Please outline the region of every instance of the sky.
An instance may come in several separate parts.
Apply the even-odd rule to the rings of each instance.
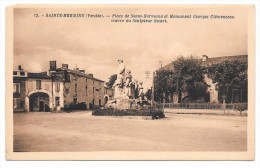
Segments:
[[[140,8],[136,6],[92,6],[91,8],[81,7],[63,8],[59,7],[31,8],[19,8],[14,10],[14,60],[13,69],[17,69],[17,65],[22,65],[23,69],[30,72],[38,72],[47,71],[49,67],[49,61],[56,60],[59,68],[62,63],[69,64],[70,69],[77,67],[84,70],[88,73],[93,73],[95,77],[107,81],[109,77],[117,72],[118,59],[123,59],[127,70],[131,69],[133,78],[144,82],[145,89],[151,86],[151,79],[146,78],[145,71],[152,72],[160,67],[160,60],[163,66],[168,64],[180,56],[188,56],[192,55],[200,58],[203,54],[213,57],[239,55],[247,55],[247,37],[248,31],[247,19],[248,21],[247,9],[241,6],[210,6],[204,7],[196,6],[192,7],[170,6],[155,6],[151,7],[144,6]],[[179,15],[183,14],[198,15],[230,15],[235,16],[235,19],[167,19],[168,23],[152,23],[148,24],[142,23],[115,23],[111,22],[111,17],[107,18],[49,18],[43,17],[35,18],[34,14],[44,15],[47,13],[81,13],[110,15],[115,14],[174,14]]]

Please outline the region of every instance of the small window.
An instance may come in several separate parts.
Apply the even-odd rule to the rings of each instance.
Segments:
[[[60,106],[60,97],[55,97],[55,100],[56,106]]]
[[[86,84],[86,96],[88,96],[88,86]]]
[[[13,75],[17,75],[17,71],[13,71]]]
[[[69,89],[67,87],[65,90],[65,94],[69,94]]]
[[[77,98],[73,98],[73,104],[76,105],[77,103]]]
[[[75,93],[77,93],[77,82],[75,85]]]
[[[55,83],[55,91],[58,92],[60,91],[60,83]]]
[[[18,83],[14,83],[13,86],[13,93],[20,93],[20,84]]]
[[[41,80],[36,80],[36,89],[41,89]]]
[[[25,76],[25,72],[21,71],[20,74],[21,76]]]

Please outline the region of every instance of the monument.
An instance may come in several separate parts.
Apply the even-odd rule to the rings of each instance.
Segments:
[[[97,109],[92,112],[93,115],[103,115],[126,116],[149,116],[153,119],[154,118],[163,118],[164,114],[162,110],[159,110],[153,107],[151,107],[151,105],[150,101],[146,98],[145,99],[143,88],[143,82],[139,80],[135,80],[132,75],[131,70],[127,69],[126,68],[123,60],[118,60],[117,77],[117,78],[113,86],[114,90],[114,98],[111,100],[107,101],[103,109]]]

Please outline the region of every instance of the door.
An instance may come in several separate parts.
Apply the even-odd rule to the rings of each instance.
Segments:
[[[44,111],[44,103],[45,102],[41,101],[39,103],[39,111]]]

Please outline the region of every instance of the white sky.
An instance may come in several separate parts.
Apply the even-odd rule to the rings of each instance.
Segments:
[[[142,8],[132,7],[118,8],[120,7],[108,8],[96,7],[91,9],[78,8],[64,9],[59,8],[31,9],[15,9],[14,16],[14,69],[17,69],[17,65],[21,65],[25,71],[36,72],[46,71],[49,67],[49,60],[56,60],[59,66],[63,63],[68,63],[70,69],[77,67],[81,69],[85,69],[87,73],[93,73],[95,77],[107,81],[110,75],[116,73],[118,59],[123,59],[126,65],[126,68],[131,70],[134,78],[143,81],[145,87],[150,87],[150,82],[145,77],[145,71],[148,70],[151,72],[159,68],[161,60],[164,66],[181,55],[185,56],[194,55],[199,57],[204,54],[213,57],[233,55],[242,55],[247,54],[247,12],[246,8],[240,7],[227,7],[217,8],[211,7],[199,8],[183,8],[179,7],[157,8]],[[230,20],[214,20],[190,19],[168,20],[168,24],[110,23],[111,18],[99,19],[75,18],[34,18],[32,14],[61,13],[86,13],[95,14],[100,13],[106,15],[115,13],[118,14],[174,14],[209,15],[213,14],[222,15],[234,15],[236,19]]]

